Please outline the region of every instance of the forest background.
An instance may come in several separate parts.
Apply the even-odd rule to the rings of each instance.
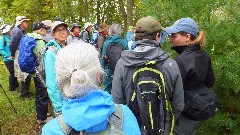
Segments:
[[[205,121],[201,122],[197,132],[198,135],[217,135],[221,134],[230,135],[240,135],[240,67],[240,29],[239,25],[240,19],[240,0],[152,0],[67,0],[30,0],[26,1],[20,0],[0,0],[0,24],[7,23],[14,24],[16,16],[23,15],[31,19],[29,25],[27,32],[31,32],[31,24],[34,22],[49,19],[53,20],[57,17],[63,18],[69,25],[76,22],[84,26],[85,22],[99,23],[104,22],[108,24],[117,23],[121,24],[124,32],[124,36],[128,26],[135,25],[136,21],[141,18],[149,15],[157,18],[163,27],[171,26],[177,20],[183,17],[192,17],[199,25],[200,30],[204,30],[207,35],[207,41],[204,47],[205,51],[211,55],[216,81],[213,89],[217,94],[221,103],[221,107],[215,116]],[[19,99],[17,94],[6,92],[19,113],[15,114],[2,90],[0,90],[0,123],[3,134],[39,134],[41,128],[36,123],[34,118],[35,110],[34,96],[26,100]],[[1,60],[0,63],[0,83],[7,92],[8,82],[7,78],[8,74],[4,64]],[[176,54],[171,50],[168,40],[164,40],[163,47],[173,58]],[[31,91],[34,95],[34,88],[32,84]]]

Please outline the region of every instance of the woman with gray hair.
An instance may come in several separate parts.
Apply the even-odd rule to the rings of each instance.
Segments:
[[[113,77],[114,69],[111,69],[109,65],[109,59],[113,59],[111,57],[107,56],[107,50],[110,50],[111,52],[110,46],[117,45],[118,43],[122,45],[125,51],[126,50],[128,49],[127,45],[127,41],[121,37],[122,30],[121,29],[121,25],[119,24],[112,24],[110,27],[108,32],[109,36],[104,43],[101,58],[101,67],[105,70],[106,70],[107,75],[106,80],[104,83],[104,90],[110,93],[111,93],[112,85],[112,81]],[[116,56],[115,53],[114,55]]]
[[[140,132],[136,118],[127,106],[114,104],[112,97],[110,94],[102,90],[97,86],[99,73],[100,73],[101,69],[97,50],[92,46],[86,43],[82,42],[72,42],[71,44],[65,47],[59,51],[56,60],[56,75],[59,87],[62,94],[65,100],[64,100],[62,108],[62,114],[56,118],[50,121],[43,127],[42,132],[43,135],[58,134],[58,135],[67,134],[70,132],[73,133],[80,134],[80,131],[89,134],[93,133],[106,134],[117,134],[136,135],[140,135]]]

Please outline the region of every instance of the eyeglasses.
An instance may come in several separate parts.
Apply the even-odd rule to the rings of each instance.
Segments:
[[[67,29],[65,28],[61,28],[63,29],[57,29],[53,32],[61,33],[59,32],[67,32]]]

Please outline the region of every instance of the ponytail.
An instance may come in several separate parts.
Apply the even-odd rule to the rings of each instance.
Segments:
[[[198,34],[198,37],[195,39],[194,39],[192,43],[195,44],[200,44],[201,47],[203,47],[205,43],[206,39],[206,36],[204,31],[200,31]]]

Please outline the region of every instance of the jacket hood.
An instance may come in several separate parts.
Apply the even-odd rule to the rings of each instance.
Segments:
[[[70,99],[63,103],[62,109],[62,113],[64,117],[65,122],[70,126],[76,130],[79,131],[86,130],[87,133],[93,133],[105,130],[107,128],[108,122],[107,120],[111,114],[115,111],[114,104],[112,97],[108,92],[100,90],[92,90],[84,96],[80,98]]]
[[[57,47],[57,49],[61,49],[62,48],[59,44],[55,39],[53,39],[49,41],[46,45],[46,47],[53,46]]]
[[[132,67],[137,67],[146,63],[147,62],[148,62],[151,60],[159,61],[167,59],[169,57],[165,50],[164,52],[155,41],[151,40],[141,40],[136,42],[136,46],[133,51],[124,51],[122,52],[120,60],[122,61],[125,66]]]

